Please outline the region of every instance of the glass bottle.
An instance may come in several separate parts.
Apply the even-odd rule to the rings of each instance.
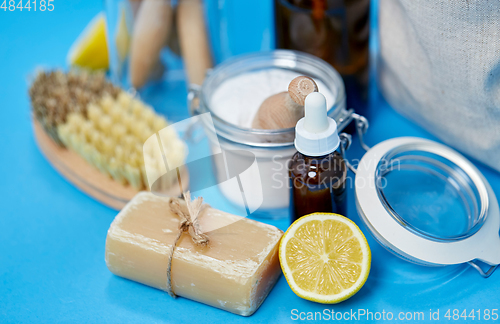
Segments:
[[[340,143],[335,120],[327,116],[326,99],[321,93],[313,92],[305,98],[305,117],[298,121],[295,130],[295,146],[297,151],[289,162],[289,167],[291,207],[291,216],[292,222],[305,215],[316,212],[326,212],[346,215],[346,185],[347,167],[341,155],[336,151]]]
[[[346,215],[346,179],[347,169],[342,157],[337,151],[332,153],[318,157],[308,156],[298,152],[292,157],[289,166],[291,193],[291,214],[292,222],[305,215],[315,212],[331,212],[343,215]]]

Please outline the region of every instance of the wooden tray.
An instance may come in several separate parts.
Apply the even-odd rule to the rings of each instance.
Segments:
[[[63,148],[56,144],[46,133],[38,121],[33,120],[34,135],[39,148],[45,157],[49,162],[61,175],[78,188],[85,193],[106,205],[114,209],[119,210],[124,206],[139,192],[129,185],[124,186],[117,182],[88,163],[83,158],[73,151]],[[189,174],[186,168],[182,168],[180,172],[183,190],[187,189],[189,182]],[[172,188],[161,194],[171,196],[179,196],[181,193],[179,186],[175,185]]]

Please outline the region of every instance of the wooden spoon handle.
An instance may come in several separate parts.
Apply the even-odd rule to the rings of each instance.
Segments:
[[[303,107],[305,103],[305,99],[311,92],[318,92],[318,86],[312,78],[305,76],[299,76],[291,81],[288,88],[288,92],[293,101]]]
[[[267,98],[261,105],[255,116],[252,124],[252,128],[261,129],[280,129],[294,127],[299,119],[304,117],[304,104],[306,96],[313,92],[318,92],[318,86],[312,78],[305,76],[299,76],[291,81],[288,88],[288,92],[284,92],[273,95]]]

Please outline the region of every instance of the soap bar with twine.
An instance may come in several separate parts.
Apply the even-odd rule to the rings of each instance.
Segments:
[[[109,270],[115,274],[168,292],[172,296],[180,296],[213,306],[239,315],[248,316],[254,313],[264,300],[280,276],[278,245],[283,232],[273,226],[223,212],[202,204],[200,200],[191,201],[190,195],[185,195],[185,199],[160,197],[148,192],[141,192],[134,197],[116,217],[109,228],[106,242],[105,259]]]

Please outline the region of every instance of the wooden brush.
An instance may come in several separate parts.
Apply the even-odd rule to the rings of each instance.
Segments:
[[[189,83],[201,85],[205,77],[206,70],[212,67],[212,61],[203,12],[203,6],[201,0],[179,0],[177,10],[177,28],[181,52],[183,57],[188,78]]]
[[[155,66],[159,59],[160,52],[169,36],[172,25],[172,16],[173,18],[172,8],[169,0],[143,0],[138,10],[131,43],[130,64],[130,76],[132,85],[136,88],[142,87],[147,81],[151,71]]]

